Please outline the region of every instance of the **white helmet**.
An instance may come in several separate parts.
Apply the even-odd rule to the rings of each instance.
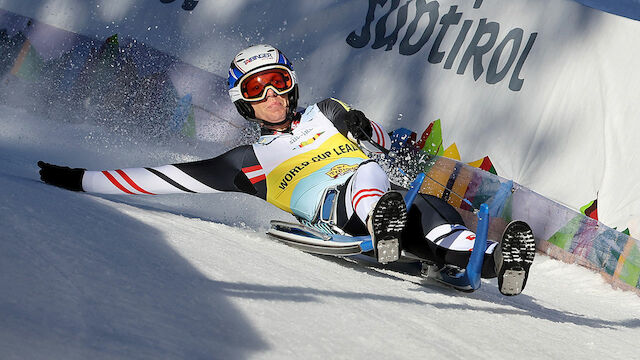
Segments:
[[[297,107],[298,95],[297,77],[291,63],[282,52],[270,45],[256,45],[243,50],[236,55],[230,66],[228,81],[230,98],[235,105],[239,113],[246,119],[261,122],[255,118],[255,114],[250,102],[259,101],[265,98],[267,90],[271,89],[280,95],[288,94],[289,106],[286,121],[292,118]],[[274,75],[278,80],[271,80]]]

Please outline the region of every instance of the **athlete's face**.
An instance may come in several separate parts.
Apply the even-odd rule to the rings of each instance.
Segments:
[[[256,102],[251,102],[251,106],[253,107],[256,119],[264,121],[265,126],[269,127],[268,124],[272,124],[279,123],[285,120],[289,103],[287,95],[277,95],[272,89],[268,89],[267,94],[264,100]]]

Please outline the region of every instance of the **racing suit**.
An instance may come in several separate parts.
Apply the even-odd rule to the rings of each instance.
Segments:
[[[257,196],[309,223],[316,223],[322,206],[333,207],[331,223],[351,233],[362,234],[366,217],[377,201],[390,187],[387,176],[377,163],[371,161],[358,145],[348,139],[348,130],[344,119],[350,108],[336,99],[325,99],[307,108],[296,116],[289,131],[283,132],[264,130],[256,143],[237,147],[219,156],[206,160],[155,167],[133,168],[108,171],[85,171],[82,180],[82,190],[89,192],[108,194],[137,194],[208,193],[223,191],[237,191]],[[372,140],[389,149],[391,141],[381,126],[372,121]]]

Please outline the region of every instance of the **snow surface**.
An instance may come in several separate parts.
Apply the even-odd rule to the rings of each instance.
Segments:
[[[482,288],[471,294],[458,292],[421,278],[416,267],[410,264],[377,265],[364,258],[343,259],[308,254],[274,241],[264,234],[270,219],[293,220],[277,208],[242,194],[172,195],[157,197],[97,196],[58,189],[38,181],[37,160],[96,170],[171,163],[215,156],[223,150],[212,143],[146,140],[111,132],[89,123],[63,123],[0,105],[0,342],[0,359],[272,359],[293,358],[297,359],[468,358],[514,359],[637,358],[637,340],[640,336],[640,300],[636,294],[612,289],[599,275],[575,265],[567,265],[538,254],[525,293],[516,297],[503,297],[497,290],[495,280],[483,280]]]

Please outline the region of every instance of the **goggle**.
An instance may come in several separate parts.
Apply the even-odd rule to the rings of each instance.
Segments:
[[[240,84],[240,91],[243,99],[249,101],[260,101],[265,98],[268,90],[271,89],[278,95],[282,95],[292,90],[295,84],[291,72],[285,67],[277,67],[261,71],[250,75],[242,80]]]

